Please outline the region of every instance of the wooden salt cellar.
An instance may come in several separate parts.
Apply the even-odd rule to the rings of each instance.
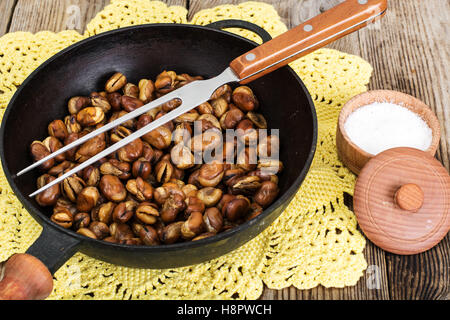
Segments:
[[[50,272],[44,264],[40,260],[29,254],[15,254],[6,261],[0,263],[0,300],[34,300],[45,299],[51,292],[53,288],[53,278]]]
[[[423,252],[433,247],[445,237],[450,228],[450,176],[441,163],[428,153],[417,149],[409,148],[393,148],[380,153],[369,160],[361,171],[356,183],[354,195],[354,209],[359,225],[366,236],[375,244],[385,250],[393,253],[405,255]]]
[[[363,106],[378,102],[388,102],[400,105],[415,113],[423,119],[432,130],[432,139],[430,147],[425,151],[434,156],[439,145],[440,133],[440,127],[438,119],[431,109],[424,103],[418,99],[410,95],[401,92],[389,90],[371,90],[355,96],[346,103],[341,110],[339,114],[336,137],[336,143],[338,154],[340,159],[353,173],[358,174],[364,166],[373,156],[373,155],[363,150],[351,141],[345,130],[345,123],[349,115],[357,109]]]

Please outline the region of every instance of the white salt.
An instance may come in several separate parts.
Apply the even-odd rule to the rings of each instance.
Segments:
[[[359,147],[370,154],[375,155],[387,149],[398,147],[410,147],[426,151],[431,144],[432,138],[432,130],[420,116],[404,107],[392,103],[384,102],[382,103],[375,103],[363,106],[357,109],[348,116],[344,126],[346,132],[351,141]]]

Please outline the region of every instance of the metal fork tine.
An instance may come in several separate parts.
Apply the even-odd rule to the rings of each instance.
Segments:
[[[65,179],[80,171],[110,154],[138,138],[186,112],[194,108],[195,106],[182,104],[182,105],[170,112],[148,124],[142,128],[136,131],[125,138],[117,142],[106,149],[85,161],[81,163],[77,166],[61,176],[29,195],[30,197],[34,196],[59,183]]]
[[[98,135],[111,129],[119,125],[124,122],[137,117],[162,104],[171,100],[179,97],[175,90],[172,92],[137,109],[93,131],[69,144],[63,147],[40,160],[27,167],[16,174],[17,177],[37,167],[43,163],[87,141]]]

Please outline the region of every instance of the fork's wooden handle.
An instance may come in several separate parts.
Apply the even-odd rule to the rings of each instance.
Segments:
[[[387,8],[387,0],[348,0],[290,30],[275,38],[240,56],[231,62],[230,66],[237,75],[241,79],[240,83],[245,84],[270,72],[333,41],[350,33],[362,28],[384,14]]]
[[[28,254],[13,254],[7,261],[0,263],[0,300],[30,300],[45,299],[51,292],[53,288],[53,279],[51,273],[41,261],[33,256]]]

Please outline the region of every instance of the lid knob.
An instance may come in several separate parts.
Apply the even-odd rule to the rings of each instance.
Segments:
[[[356,182],[353,200],[355,213],[360,227],[367,237],[376,245],[387,251],[398,254],[414,254],[426,251],[434,246],[446,236],[450,229],[450,176],[446,168],[435,158],[429,154],[418,149],[402,147],[386,150],[372,157],[362,169]]]
[[[424,199],[424,194],[421,188],[417,184],[409,183],[408,184],[402,185],[396,192],[394,196],[395,202],[401,209],[411,212],[416,212],[422,207]]]

